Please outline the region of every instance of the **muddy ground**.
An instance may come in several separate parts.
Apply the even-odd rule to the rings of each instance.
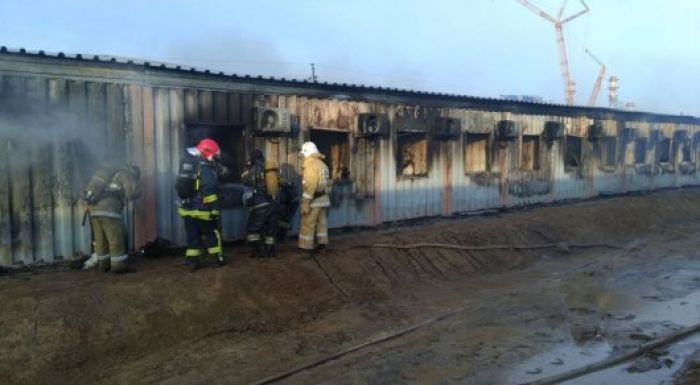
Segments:
[[[452,315],[395,339],[376,344],[280,380],[280,384],[516,384],[531,381],[635,349],[642,344],[700,320],[700,190],[684,190],[602,200],[481,217],[426,222],[416,226],[335,235],[332,249],[311,260],[296,251],[291,241],[275,260],[251,260],[241,248],[226,249],[231,261],[225,266],[188,273],[177,256],[137,261],[134,274],[118,275],[74,271],[61,267],[0,276],[0,384],[243,384],[254,383],[443,314]],[[566,384],[699,384],[700,336],[696,335],[627,363],[571,381]],[[356,245],[372,243],[404,243],[433,242],[467,245],[604,242],[623,247],[563,248],[493,251],[352,249]]]

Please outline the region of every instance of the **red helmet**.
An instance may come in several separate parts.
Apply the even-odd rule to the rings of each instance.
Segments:
[[[205,138],[198,143],[195,148],[197,153],[207,160],[211,160],[215,156],[219,155],[220,151],[219,146],[215,141],[209,138]]]

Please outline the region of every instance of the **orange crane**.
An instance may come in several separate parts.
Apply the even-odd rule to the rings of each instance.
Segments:
[[[592,59],[598,63],[600,67],[599,71],[588,101],[588,106],[594,106],[601,88],[603,79],[605,75],[606,71],[606,66],[594,55],[586,48],[585,51]]]
[[[569,69],[568,59],[563,31],[563,25],[584,14],[589,11],[589,8],[583,0],[579,0],[584,9],[567,17],[564,17],[564,12],[567,4],[567,0],[563,1],[556,18],[544,11],[527,0],[516,0],[531,11],[550,22],[554,25],[558,47],[561,73],[564,81],[565,91],[566,103],[570,105],[574,103],[575,83],[572,81]]]

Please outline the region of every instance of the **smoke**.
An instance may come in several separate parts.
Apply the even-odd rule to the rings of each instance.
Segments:
[[[312,75],[311,62],[315,64],[315,72],[319,82],[342,83],[425,90],[444,91],[455,84],[451,82],[430,80],[423,71],[406,67],[402,61],[378,49],[365,51],[362,55],[347,55],[339,51],[329,52],[322,47],[307,46],[286,55],[275,41],[261,37],[245,36],[237,31],[221,31],[201,36],[193,36],[169,47],[164,60],[181,65],[189,65],[203,69],[210,69],[214,72],[221,71],[243,75],[296,79],[310,79]]]
[[[291,61],[280,53],[273,42],[264,39],[252,37],[244,37],[235,32],[224,31],[204,36],[194,36],[168,48],[166,59],[172,62],[230,73],[281,77],[292,78],[299,78],[303,74],[309,72],[310,64]]]
[[[81,191],[88,179],[102,160],[107,160],[110,153],[103,148],[96,148],[95,143],[99,143],[104,134],[97,129],[92,129],[85,124],[85,116],[78,117],[65,106],[49,106],[45,98],[31,96],[27,94],[24,83],[10,84],[5,80],[0,95],[0,147],[7,158],[0,160],[6,162],[4,168],[11,174],[23,178],[31,174],[35,177],[41,175],[50,185],[40,187],[56,188],[60,191],[74,196],[77,192]]]

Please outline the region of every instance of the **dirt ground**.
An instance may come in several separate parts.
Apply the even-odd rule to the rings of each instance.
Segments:
[[[452,315],[394,339],[364,348],[277,381],[284,384],[515,384],[533,381],[634,349],[646,342],[700,321],[700,190],[676,190],[641,196],[615,198],[480,217],[426,221],[416,226],[347,233],[333,237],[333,248],[311,260],[296,251],[291,240],[276,259],[252,260],[242,248],[226,249],[231,262],[221,268],[206,268],[189,274],[178,256],[136,261],[136,272],[119,276],[56,267],[0,276],[0,384],[249,384],[265,379],[444,314]],[[700,384],[700,335],[695,335],[630,362],[567,382],[571,384]],[[623,248],[562,248],[496,251],[352,249],[355,245],[375,243],[404,244],[430,242],[471,245],[608,242]]]

